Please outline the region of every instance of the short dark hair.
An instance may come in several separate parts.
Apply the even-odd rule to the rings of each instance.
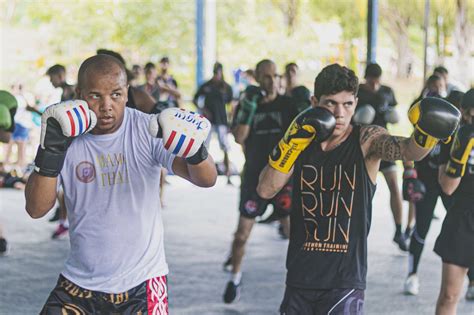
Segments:
[[[376,63],[371,63],[367,65],[365,70],[365,74],[364,78],[370,77],[373,78],[380,78],[382,74],[382,68]]]
[[[296,67],[297,69],[299,68],[297,64],[293,62],[291,62],[285,65],[285,72],[288,72],[291,67]]]
[[[154,64],[152,62],[149,62],[144,66],[144,70],[147,71],[153,69],[155,69],[156,68]]]
[[[49,76],[57,74],[65,73],[66,71],[65,67],[63,65],[57,64],[55,65],[54,65],[47,70],[46,74]]]
[[[217,62],[216,62],[213,67],[213,73],[215,74],[219,71],[221,71],[222,73],[223,69],[223,65],[221,63]]]
[[[322,95],[332,95],[344,91],[352,92],[355,95],[357,95],[359,83],[358,79],[354,72],[350,69],[344,66],[337,64],[332,64],[322,69],[315,79],[314,86],[314,96],[319,100]]]
[[[449,74],[448,73],[447,67],[446,69],[445,67],[440,65],[441,66],[437,66],[433,71],[435,73],[439,73],[445,75]]]
[[[110,55],[104,54],[100,54],[90,57],[83,62],[80,67],[78,73],[78,77],[77,86],[79,89],[83,89],[85,78],[86,80],[86,74],[89,69],[93,69],[94,71],[98,71],[102,73],[109,73],[114,66],[117,66],[123,74],[126,80],[128,79],[126,70],[125,65],[116,58]]]
[[[268,59],[262,59],[264,60],[259,61],[256,66],[255,71],[255,77],[258,78],[259,74],[259,73],[264,65],[271,64],[275,64],[272,60]]]
[[[441,79],[443,78],[438,75],[434,74],[429,77],[428,78],[426,83],[427,85],[432,84],[438,81],[443,80]]]
[[[169,62],[169,57],[165,56],[160,59],[160,63],[169,63],[170,61]]]
[[[120,53],[111,50],[105,49],[99,49],[95,52],[98,54],[103,54],[111,56],[117,59],[124,65],[126,65],[125,59],[124,59]]]

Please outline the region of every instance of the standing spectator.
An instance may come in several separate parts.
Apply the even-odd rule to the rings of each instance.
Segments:
[[[29,131],[32,127],[32,115],[27,109],[28,104],[33,102],[33,96],[24,93],[22,84],[15,84],[11,86],[12,93],[16,98],[18,106],[14,121],[15,128],[10,141],[7,146],[5,161],[7,164],[11,162],[10,159],[14,143],[17,147],[17,161],[13,163],[21,172],[26,165],[26,159],[25,157],[27,140],[28,142]]]
[[[59,64],[56,64],[48,69],[46,73],[50,78],[52,85],[56,88],[61,88],[62,90],[61,101],[69,100],[73,98],[75,93],[74,90],[74,86],[67,83],[66,80],[66,70],[64,66]]]
[[[209,147],[210,140],[213,132],[217,134],[220,147],[224,154],[224,165],[228,184],[231,184],[230,175],[230,164],[228,156],[229,144],[227,139],[228,131],[228,124],[226,110],[226,106],[232,99],[233,94],[231,86],[225,81],[223,73],[223,67],[221,63],[216,62],[213,69],[213,77],[199,88],[193,99],[194,104],[198,105],[199,100],[204,100],[203,114],[212,122],[212,130],[206,142],[206,146]]]
[[[393,123],[395,121],[389,121],[392,114],[397,103],[393,90],[389,87],[381,84],[382,70],[377,63],[368,64],[365,71],[365,83],[359,85],[359,90],[357,95],[358,99],[358,106],[367,105],[371,105],[375,111],[375,118],[371,124],[386,128],[388,122]],[[390,205],[394,220],[396,229],[393,241],[398,244],[399,248],[404,251],[408,250],[405,238],[401,231],[402,217],[402,198],[399,187],[397,177],[397,168],[394,161],[385,161],[381,160],[379,171],[383,174],[390,192]],[[407,224],[408,230],[413,219],[414,218],[410,218]]]
[[[157,83],[157,73],[156,68],[154,64],[150,62],[148,62],[145,66],[144,68],[146,83],[142,85],[139,86],[140,89],[144,91],[152,97],[153,97],[155,101],[158,101],[159,99],[160,94],[159,87]]]
[[[165,103],[167,106],[167,108],[172,107],[179,107],[179,99],[182,97],[178,89],[178,84],[174,77],[169,73],[169,69],[170,63],[169,58],[165,56],[160,61],[160,72],[157,78],[157,83],[160,89],[160,97],[159,99],[160,103]]]
[[[300,112],[310,106],[310,91],[304,86],[299,84],[298,79],[299,66],[295,63],[288,63],[285,67],[285,72],[284,76],[286,84],[286,88],[285,95],[290,96],[296,101],[296,105],[299,107],[298,110]]]

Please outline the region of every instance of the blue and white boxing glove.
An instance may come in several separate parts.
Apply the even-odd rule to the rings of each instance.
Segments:
[[[49,106],[42,115],[41,120],[41,128],[40,145],[37,152],[35,160],[35,171],[42,176],[53,177],[57,177],[63,166],[66,153],[68,148],[75,137],[87,133],[96,126],[97,118],[93,111],[90,110],[88,104],[82,100],[70,100]]]
[[[211,124],[208,119],[197,113],[183,109],[175,108],[169,108],[156,115],[152,115],[149,126],[149,132],[153,137],[162,138],[165,149],[179,157],[186,158],[187,163],[194,165],[199,164],[208,157],[208,153],[204,143],[208,136],[211,129]]]

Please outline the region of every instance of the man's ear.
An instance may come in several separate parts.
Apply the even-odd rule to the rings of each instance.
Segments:
[[[317,106],[318,104],[318,100],[313,94],[311,97],[311,105],[313,108]]]
[[[81,93],[80,89],[76,86],[75,91],[75,96],[77,99],[81,99]]]

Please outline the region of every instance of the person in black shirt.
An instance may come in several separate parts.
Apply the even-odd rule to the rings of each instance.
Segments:
[[[405,170],[403,175],[404,181],[404,188],[407,180],[415,179],[421,182],[425,188],[425,192],[420,200],[410,200],[410,197],[405,198],[415,210],[416,224],[410,237],[408,263],[408,274],[404,284],[404,293],[410,295],[418,295],[420,286],[420,281],[418,275],[418,270],[426,238],[429,231],[438,199],[440,198],[446,210],[450,208],[453,200],[443,192],[437,180],[433,180],[438,177],[439,157],[441,151],[442,143],[438,143],[426,157],[415,163],[410,162],[404,163]],[[412,103],[412,107],[427,96],[441,98],[440,93],[442,82],[440,77],[433,75],[428,78],[426,85],[427,91],[421,96]],[[452,104],[459,108],[459,103],[453,103],[454,99],[450,99]]]
[[[170,62],[169,57],[166,56],[161,58],[159,65],[159,73],[156,81],[159,86],[160,90],[160,94],[159,101],[161,107],[169,108],[174,107],[179,107],[179,101],[181,97],[181,94],[178,88],[178,83],[176,79],[169,73]]]
[[[144,69],[145,77],[146,81],[145,84],[138,86],[139,89],[145,92],[152,97],[156,102],[159,100],[160,96],[160,89],[157,83],[157,73],[156,68],[154,64],[150,62],[149,62],[145,65]]]
[[[334,63],[324,68],[315,79],[312,107],[298,115],[269,158],[269,162],[262,171],[256,192],[264,199],[270,199],[286,184],[293,174],[294,185],[289,247],[286,264],[287,268],[286,291],[280,309],[281,314],[289,315],[324,314],[362,314],[367,270],[367,239],[371,223],[372,201],[375,191],[376,178],[381,160],[389,161],[402,160],[419,160],[428,153],[439,140],[451,136],[459,121],[460,113],[455,107],[445,101],[433,98],[425,99],[415,106],[409,114],[410,121],[415,125],[415,133],[409,138],[392,136],[382,127],[374,125],[367,126],[353,125],[351,121],[357,102],[358,79],[352,70]]]
[[[387,124],[391,114],[395,111],[394,107],[398,104],[393,91],[390,87],[381,84],[382,69],[377,63],[372,63],[367,65],[365,72],[365,83],[360,85],[357,97],[358,97],[358,106],[369,105],[375,109],[375,117],[372,124],[387,128]],[[409,250],[401,230],[403,208],[402,203],[402,198],[398,184],[397,173],[397,165],[392,161],[381,161],[379,171],[383,174],[390,192],[390,205],[395,224],[395,233],[393,241],[398,244],[399,248],[404,251]],[[409,215],[407,226],[407,230],[409,230],[414,216],[413,211]],[[389,121],[393,123],[396,121]]]
[[[464,279],[469,269],[474,267],[474,88],[464,94],[461,106],[462,117],[463,121],[451,144],[442,148],[439,171],[439,182],[444,192],[448,195],[452,195],[453,204],[448,211],[442,226],[441,232],[436,241],[434,250],[442,259],[442,279],[440,292],[437,303],[436,314],[455,314]]]
[[[278,94],[277,90],[279,85],[276,65],[272,60],[264,59],[256,65],[256,78],[260,86],[248,86],[240,100],[235,118],[233,132],[236,142],[244,147],[245,161],[242,177],[239,209],[240,213],[239,220],[232,244],[229,264],[232,268],[231,278],[227,285],[223,298],[225,303],[232,303],[239,295],[241,280],[241,265],[246,244],[255,222],[255,217],[263,215],[269,204],[273,205],[274,211],[279,212],[281,216],[288,215],[291,205],[291,185],[282,186],[278,194],[266,201],[257,195],[256,189],[260,172],[267,163],[268,155],[286,130],[297,113],[296,108],[291,102],[291,98]]]
[[[203,103],[203,115],[208,118],[212,125],[212,130],[206,142],[206,146],[208,147],[213,133],[217,134],[219,145],[224,154],[224,163],[228,184],[231,184],[230,175],[230,164],[228,154],[229,149],[230,149],[227,137],[228,133],[228,127],[226,106],[232,99],[233,94],[231,86],[225,81],[223,73],[223,67],[221,63],[216,62],[213,69],[213,77],[199,88],[195,95],[193,100],[195,105],[199,107],[198,103]]]
[[[74,87],[66,82],[66,68],[62,65],[56,64],[48,69],[46,73],[50,78],[50,81],[55,88],[62,88],[61,101],[73,99],[75,94]]]

